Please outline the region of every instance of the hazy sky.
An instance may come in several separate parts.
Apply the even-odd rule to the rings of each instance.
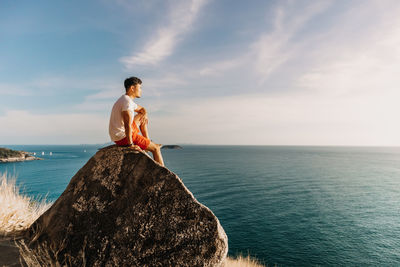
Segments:
[[[148,109],[150,121],[150,137],[160,143],[294,145],[400,145],[400,29],[400,1],[395,0],[277,1],[187,0],[166,0],[27,1],[1,0],[0,5],[0,144],[71,144],[108,142],[108,123],[111,107],[118,97],[124,93],[123,80],[130,76],[139,76],[143,81],[143,96],[136,102]]]

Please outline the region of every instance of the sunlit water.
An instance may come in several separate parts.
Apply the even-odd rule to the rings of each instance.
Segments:
[[[238,253],[251,254],[269,265],[290,266],[336,265],[357,266],[400,266],[400,148],[299,147],[247,146],[184,146],[183,150],[163,150],[166,166],[180,177],[198,200],[207,206],[217,215],[229,238],[229,254],[234,255]],[[47,195],[48,199],[55,200],[63,191],[71,178],[97,150],[98,146],[82,146],[6,146],[10,148],[34,152],[46,160],[40,161],[0,164],[0,172],[6,171],[10,174],[16,174],[19,182],[25,187],[25,192],[31,195]]]

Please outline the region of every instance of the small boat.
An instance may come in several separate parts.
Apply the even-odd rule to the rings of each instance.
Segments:
[[[50,152],[49,155],[52,155],[52,152]]]
[[[83,151],[86,152],[86,150]]]
[[[45,155],[44,151],[43,153],[42,151],[41,155]]]
[[[33,152],[33,155],[36,155],[36,152]]]

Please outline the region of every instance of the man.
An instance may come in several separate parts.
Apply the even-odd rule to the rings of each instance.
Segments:
[[[164,166],[163,159],[161,153],[161,145],[152,142],[149,137],[147,126],[148,120],[147,113],[144,107],[137,105],[133,100],[141,97],[141,87],[142,81],[136,77],[129,77],[124,82],[126,93],[117,100],[112,109],[109,126],[109,134],[112,140],[119,146],[127,146],[139,150],[141,149],[152,152],[155,161]],[[139,127],[142,134],[141,136],[139,133]],[[137,112],[136,116],[133,112]]]

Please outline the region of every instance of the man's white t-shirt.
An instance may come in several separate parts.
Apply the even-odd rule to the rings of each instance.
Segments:
[[[112,141],[118,141],[124,138],[125,138],[125,130],[124,123],[122,115],[122,111],[131,111],[131,115],[132,113],[130,124],[134,123],[133,122],[134,110],[137,109],[137,104],[133,102],[133,100],[127,95],[122,95],[116,102],[113,107],[112,110],[110,118],[109,127],[109,134]]]

